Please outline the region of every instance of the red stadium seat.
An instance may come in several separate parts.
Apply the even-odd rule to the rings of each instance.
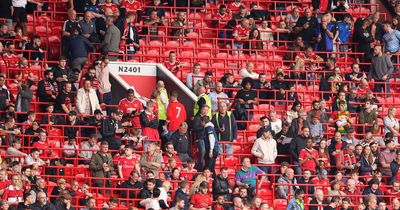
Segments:
[[[286,209],[287,205],[287,200],[285,199],[275,199],[273,204],[273,208],[276,209]]]

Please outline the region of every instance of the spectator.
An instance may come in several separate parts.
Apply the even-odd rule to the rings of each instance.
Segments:
[[[78,22],[79,26],[81,29],[81,35],[85,38],[91,42],[99,42],[99,38],[96,31],[97,31],[96,28],[95,22],[93,21],[94,15],[92,11],[85,11],[84,16],[84,18],[79,21]]]
[[[297,160],[299,159],[300,151],[306,147],[307,138],[309,138],[310,132],[308,127],[302,127],[302,135],[300,136],[295,137],[295,139],[291,141],[290,146],[290,154],[293,158],[293,163],[297,165],[300,163]],[[301,174],[301,169],[298,167],[295,168],[296,174]]]
[[[363,133],[371,131],[372,129],[373,124],[377,122],[377,115],[376,111],[372,109],[372,104],[374,103],[370,100],[366,100],[368,101],[365,101],[364,110],[361,111],[358,116],[358,118],[359,116],[358,123],[362,125],[362,126],[359,127],[359,133]]]
[[[224,101],[220,101],[218,107],[218,112],[216,112],[211,121],[212,121],[213,125],[218,136],[218,138],[217,136],[219,142],[225,142],[224,144],[220,144],[220,153],[227,153],[228,156],[231,156],[233,153],[233,146],[228,142],[234,142],[237,138],[237,126],[235,118],[229,110],[228,112],[228,106]]]
[[[311,138],[307,138],[306,143],[306,147],[300,151],[299,158],[299,164],[301,165],[302,169],[302,171],[307,170],[311,171],[314,175],[315,174],[318,166],[318,162],[317,161],[319,156],[318,151],[313,148],[313,139]]]
[[[130,54],[136,54],[140,48],[139,41],[139,32],[134,23],[136,18],[135,14],[132,12],[130,12],[126,14],[125,22],[120,21],[120,23],[116,25],[119,29],[122,36],[122,39],[125,40],[125,44],[129,46],[125,47],[127,48],[127,53]],[[133,57],[129,55],[128,59],[133,59]]]
[[[50,146],[50,145],[48,142],[47,135],[45,131],[41,131],[39,134],[39,141],[36,142],[32,144],[32,147],[35,148],[39,149],[40,157],[40,158],[45,159],[47,159],[45,160],[53,158],[57,155],[55,153]]]
[[[215,114],[218,110],[218,106],[220,102],[229,103],[228,98],[228,96],[223,91],[223,85],[221,82],[217,82],[216,85],[215,90],[209,93],[208,95],[212,103],[212,113]]]
[[[211,170],[214,170],[216,159],[218,157],[220,149],[219,148],[219,140],[217,136],[216,131],[212,122],[211,121],[209,116],[203,116],[201,119],[201,126],[204,127],[204,142],[205,154],[204,158],[205,164],[205,168],[207,168]],[[204,170],[199,170],[201,171],[205,170],[203,169]]]
[[[61,92],[57,95],[56,99],[55,108],[55,112],[58,113],[68,113],[72,110],[75,103],[75,99],[73,94],[71,93],[72,89],[72,84],[68,82],[67,82],[63,84],[63,88]]]
[[[249,190],[251,192],[253,192],[256,188],[256,187],[260,188],[266,177],[262,176],[260,181],[257,181],[258,177],[258,175],[263,174],[264,174],[264,172],[256,166],[252,166],[251,163],[250,159],[248,157],[244,157],[243,159],[242,157],[242,165],[241,169],[236,171],[235,179],[236,183],[237,186],[242,187]],[[258,186],[255,185],[258,183]]]
[[[315,189],[314,188],[314,184],[311,180],[311,178],[312,174],[310,170],[306,169],[302,171],[304,172],[303,173],[301,177],[298,177],[297,182],[300,186],[298,187],[301,189],[307,194],[314,194]]]
[[[132,0],[122,0],[120,5],[120,9],[121,8],[126,10],[126,13],[132,12],[133,13],[137,16],[136,21],[136,23],[140,23],[140,22],[142,18],[142,6],[140,1]]]
[[[311,118],[311,123],[309,123],[310,131],[310,135],[313,139],[314,142],[319,142],[323,137],[324,136],[323,131],[324,131],[322,123],[320,121],[319,116],[315,115],[312,115]]]
[[[137,128],[141,127],[140,124],[140,117],[139,117],[143,110],[143,108],[142,104],[139,99],[135,97],[135,91],[132,89],[128,89],[127,93],[127,97],[119,101],[118,109],[122,111],[125,117],[126,117],[130,120],[133,127]]]
[[[36,164],[34,165],[42,166],[47,165],[45,164],[49,162],[50,161],[46,161],[46,162],[41,159],[40,160],[39,154],[40,156],[40,151],[38,148],[34,148],[30,150],[30,155],[28,155],[25,159],[24,163],[27,165],[31,165]]]
[[[57,199],[58,201],[59,197],[63,196],[63,194],[68,193],[70,192],[67,189],[67,184],[65,179],[61,178],[57,180],[57,186],[54,187],[51,193],[50,199],[51,203],[55,204]]]
[[[71,137],[69,137],[67,143],[63,145],[63,151],[62,151],[65,158],[76,158],[77,156],[77,150],[79,150],[78,144],[77,146],[76,143],[76,139]],[[69,163],[73,163],[73,160],[68,160]]]
[[[340,101],[339,104],[339,109],[338,111],[334,111],[329,119],[329,123],[334,123],[337,132],[344,133],[346,132],[346,129],[349,129],[353,123],[353,121],[350,117],[350,115],[348,111],[346,111],[346,102],[344,101]],[[341,94],[343,93],[338,93]]]
[[[5,188],[3,193],[2,195],[2,199],[6,201],[9,205],[15,205],[23,201],[23,191],[20,187],[20,180],[19,175],[13,175],[11,178],[11,184]]]
[[[127,177],[128,179],[124,181],[121,185],[121,188],[124,189],[120,191],[121,198],[125,198],[129,199],[136,198],[136,190],[131,190],[134,189],[142,189],[143,187],[143,183],[139,181],[139,173],[136,171],[132,170],[129,177]]]
[[[159,202],[159,198],[161,193],[160,189],[156,188],[154,188],[152,194],[152,196],[148,198],[144,199],[140,201],[140,205],[144,207],[146,209],[161,209],[160,206]]]
[[[378,200],[379,201],[384,199],[381,197],[379,197],[384,195],[383,194],[381,190],[379,188],[379,184],[380,184],[379,180],[375,179],[371,179],[368,183],[368,186],[363,189],[362,195],[364,195],[368,196],[368,197],[372,195],[377,196],[379,196]]]
[[[324,210],[326,209],[327,210],[334,210],[338,208],[341,204],[341,200],[340,198],[335,196],[336,197],[332,197],[332,199],[330,201],[328,206],[324,207]]]
[[[294,177],[294,170],[290,168],[287,168],[285,172],[278,180],[278,185],[276,189],[276,197],[282,199],[288,199],[289,194],[294,194],[294,193],[298,188],[299,187],[295,186],[297,183],[296,179]]]
[[[16,111],[19,112],[28,112],[30,109],[30,104],[32,100],[33,96],[33,92],[31,89],[31,85],[32,87],[33,83],[31,80],[27,79],[22,83],[18,83],[18,93],[16,101]]]
[[[254,108],[254,105],[258,104],[258,100],[256,91],[252,89],[254,84],[254,82],[251,78],[247,77],[242,80],[242,85],[243,89],[240,89],[237,93],[235,97],[235,106],[232,106],[236,109],[234,113],[235,115],[235,119],[240,120],[251,120],[253,116],[253,112],[247,110],[250,110]],[[239,124],[238,125],[238,129],[243,130],[243,125]]]
[[[282,120],[277,117],[277,114],[275,110],[270,110],[269,113],[269,118],[271,129],[274,133],[275,138],[276,136],[276,135],[282,131],[282,129],[283,125]]]
[[[369,145],[365,145],[367,146],[364,146],[362,154],[360,160],[360,167],[359,172],[360,170],[360,175],[372,175],[372,172],[376,170],[377,168],[377,163],[375,163],[375,158],[373,155],[371,151],[371,147]]]
[[[44,73],[45,78],[43,80],[39,81],[37,89],[37,95],[40,102],[53,103],[55,102],[57,94],[58,94],[58,86],[56,82],[54,80],[54,75],[52,71],[48,70],[47,69]],[[42,110],[45,110],[46,106],[45,105],[41,105]],[[0,75],[0,79],[1,81],[1,77]]]
[[[118,135],[122,133],[125,133],[125,128],[122,127],[121,121],[122,117],[122,113],[121,111],[113,110],[111,113],[111,117],[107,118],[102,121],[101,130],[101,134],[103,138],[103,140],[108,142],[109,145],[111,150],[119,150],[121,143],[120,139]]]
[[[245,42],[243,47],[246,51],[243,53],[251,55],[254,54],[259,54],[263,53],[260,51],[263,50],[263,43],[261,37],[261,32],[256,28],[255,28],[251,30],[249,34],[249,40]]]
[[[46,185],[46,181],[42,178],[38,178],[35,182],[35,185],[31,187],[30,194],[32,195],[34,203],[35,201],[36,203],[39,199],[38,198],[38,194],[41,192],[45,193],[47,195],[48,193]]]
[[[164,62],[164,66],[169,70],[176,76],[178,76],[178,73],[180,73],[180,68],[183,67],[183,63],[177,60],[176,56],[176,52],[174,51],[170,51],[168,61],[166,61]]]
[[[305,110],[304,110],[299,109],[298,105],[300,105],[301,108],[301,104],[295,102],[291,110],[287,112],[287,120],[285,121],[291,122],[291,124],[289,132],[289,136],[293,137],[294,138],[301,135],[302,133],[302,127],[309,127],[309,125],[307,121],[306,122],[307,114]],[[293,111],[295,112],[290,112]]]
[[[374,92],[383,92],[390,93],[390,84],[388,83],[390,78],[392,78],[392,74],[394,70],[393,64],[388,56],[382,52],[382,47],[378,45],[374,47],[374,55],[371,61],[371,67],[368,74],[368,80],[374,79],[375,83],[374,84]],[[385,84],[386,86],[386,91],[384,91],[385,89]]]
[[[119,53],[120,40],[121,36],[120,30],[114,25],[114,18],[111,16],[107,16],[106,19],[107,28],[106,32],[104,36],[104,39],[101,44],[100,47],[102,50],[103,55],[107,55],[111,53],[115,53],[113,54]],[[113,61],[117,61],[117,56],[113,55],[109,55],[108,58]]]
[[[100,149],[97,153],[92,156],[91,161],[89,167],[93,174],[92,176],[98,178],[104,178],[106,179],[101,179],[93,180],[93,184],[97,187],[111,187],[111,180],[109,180],[109,179],[114,171],[113,159],[111,154],[109,151],[109,145],[106,141],[102,141],[100,145]]]
[[[208,89],[207,91],[209,91],[209,89],[215,88],[215,84],[212,80],[213,75],[212,72],[208,71],[207,71],[202,79],[198,80],[196,84],[195,82],[194,89],[195,90],[197,90],[199,86],[202,86]],[[211,110],[210,111],[211,113]]]
[[[259,80],[256,80],[254,84],[254,88],[259,90],[259,96],[260,100],[271,99],[273,98],[273,94],[271,90],[271,85],[270,81],[267,81],[267,77],[265,73],[260,73],[258,79]],[[267,103],[264,101],[260,101],[260,103]]]
[[[101,108],[99,104],[99,100],[97,97],[96,91],[91,86],[91,81],[89,80],[85,80],[82,88],[79,89],[77,95],[76,105],[78,112],[79,113],[85,115],[91,115],[93,114],[95,110],[100,109],[101,111]]]
[[[388,21],[384,21],[386,22],[383,22],[383,26],[386,33],[383,35],[383,39],[385,46],[385,51],[387,51],[387,53],[394,54],[398,52],[399,51],[400,43],[400,32],[397,30],[392,28],[392,23]]]
[[[392,179],[391,181],[393,184],[394,180],[399,180],[400,178],[399,170],[400,168],[400,153],[399,149],[396,153],[396,157],[390,164],[390,166],[392,174]]]
[[[387,133],[392,133],[394,137],[393,138],[393,142],[394,140],[395,144],[398,144],[398,137],[400,134],[400,130],[399,132],[400,126],[399,128],[399,123],[395,116],[396,114],[396,108],[394,107],[389,107],[387,116],[383,118],[384,122],[384,132],[385,136]]]
[[[351,66],[352,71],[344,76],[347,81],[353,81],[351,82],[357,83],[361,81],[362,79],[366,79],[368,77],[365,74],[365,73],[360,72],[360,68],[359,64],[355,63],[354,62]]]
[[[25,50],[29,52],[23,52],[23,57],[24,57],[31,61],[42,61],[44,58],[44,52],[42,48],[41,47],[41,40],[39,36],[33,36],[33,37],[31,41],[25,45]]]
[[[189,210],[189,184],[187,180],[182,180],[184,181],[179,182],[179,187],[176,192],[172,202],[171,206],[184,205],[182,206],[184,207],[178,210]],[[182,203],[183,200],[183,204]]]
[[[246,68],[240,70],[239,73],[242,78],[250,77],[250,78],[254,79],[258,79],[259,75],[260,74],[258,74],[254,72],[253,73],[254,65],[252,62],[248,62],[246,65]]]
[[[219,29],[218,32],[218,38],[222,39],[225,38],[230,38],[229,36],[231,35],[228,31],[224,30],[222,30],[228,28],[228,24],[229,22],[232,18],[232,14],[229,12],[228,11],[227,6],[223,4],[221,4],[218,9],[218,10],[217,14],[213,14],[212,26],[215,28]],[[221,42],[223,43],[225,42],[223,41]],[[220,43],[221,41],[221,40],[219,41]]]
[[[294,28],[294,32],[299,34],[303,39],[305,45],[309,45],[313,43],[313,38],[315,38],[315,30],[317,29],[318,25],[318,21],[316,17],[312,16],[312,12],[310,8],[305,8],[304,12],[306,16],[303,16],[299,17]],[[318,7],[313,7],[316,8]]]
[[[351,15],[347,14],[344,15],[344,19],[343,21],[339,21],[337,24],[338,35],[336,41],[339,42],[339,51],[342,52],[348,52],[349,50],[349,46],[348,44],[353,27],[352,29],[352,27],[353,19]]]
[[[24,193],[23,196],[23,201],[18,203],[17,209],[20,210],[27,209],[31,209],[32,204],[34,204],[33,196],[32,195],[28,193]]]
[[[269,165],[274,164],[276,158],[278,154],[277,149],[277,144],[275,140],[274,140],[272,136],[272,132],[270,128],[265,128],[262,135],[260,138],[256,139],[253,145],[251,150],[251,154],[257,157],[258,161],[258,164],[260,164],[259,168],[266,173],[272,173],[272,172]]]
[[[124,153],[124,155],[120,157],[118,164],[118,174],[120,178],[126,178],[130,176],[131,172],[131,171],[135,171],[140,172],[139,162],[140,158],[140,155],[136,154],[133,153],[133,147],[128,145],[129,146],[125,146]]]
[[[201,65],[199,63],[195,63],[193,66],[193,72],[187,74],[186,79],[186,85],[189,89],[194,90],[196,89],[193,89],[194,85],[198,83],[198,81],[202,79],[201,76]]]
[[[189,139],[188,126],[186,122],[182,122],[179,127],[179,129],[172,134],[170,138],[169,138],[171,143],[172,143],[174,148],[176,148],[176,151],[179,157],[180,161],[184,162],[188,161],[191,155],[190,144]]]
[[[171,30],[171,36],[176,37],[175,39],[179,40],[181,38],[186,37],[187,33],[189,33],[188,27],[186,24],[186,17],[185,13],[181,12],[180,11],[177,15],[177,16],[176,20],[171,22],[172,29]]]
[[[77,29],[73,29],[71,32],[71,36],[69,37],[67,42],[66,53],[71,61],[71,69],[77,69],[80,71],[86,64],[88,60],[88,53],[94,51],[95,47],[90,43],[90,41],[83,36],[79,35],[79,31]]]
[[[154,102],[152,101],[148,101],[147,104],[146,110],[143,111],[140,115],[140,121],[142,128],[142,135],[146,136],[151,140],[158,140],[160,137],[157,129],[158,129],[159,122],[158,118],[154,113]],[[145,141],[145,146],[149,143]]]
[[[244,17],[241,21],[241,23],[236,26],[235,27],[233,31],[233,37],[235,40],[233,44],[233,49],[237,49],[239,50],[243,49],[245,41],[246,41],[249,39],[250,31],[249,19],[245,18]],[[237,54],[239,54],[239,51],[233,51]]]
[[[291,11],[291,13],[290,13],[286,16],[286,20],[284,20],[288,23],[289,29],[292,32],[300,16],[299,8],[297,7],[293,7]]]
[[[340,200],[346,195],[341,189],[341,182],[336,180],[332,181],[329,189],[328,190],[328,196],[330,196],[326,199],[329,201],[332,201],[334,197],[338,196]]]
[[[294,197],[289,200],[287,208],[288,210],[293,209],[304,209],[304,194],[305,194],[303,190],[301,189],[297,189],[294,193]]]
[[[269,117],[263,116],[261,117],[260,118],[260,127],[257,132],[256,135],[257,138],[261,138],[264,132],[264,130],[268,129],[272,131],[271,132],[273,137],[275,133],[272,133],[273,132],[271,128],[270,122],[268,118]]]
[[[170,101],[168,105],[167,112],[168,131],[171,133],[177,131],[180,125],[185,121],[187,117],[186,114],[186,110],[183,104],[178,101],[178,92],[174,91],[173,91],[170,96]]]
[[[38,192],[36,198],[37,198],[35,203],[31,206],[31,209],[34,210],[46,209],[55,210],[56,208],[53,204],[49,202],[47,196],[45,192]]]
[[[152,10],[148,18],[147,19],[143,21],[142,35],[147,36],[151,35],[150,36],[150,40],[157,40],[159,35],[159,30],[160,26],[164,26],[160,19],[157,15],[157,10]]]
[[[272,90],[276,90],[274,92],[276,100],[278,100],[277,104],[281,104],[285,102],[279,102],[279,101],[287,99],[286,98],[286,91],[290,89],[290,84],[286,81],[284,79],[284,74],[280,72],[276,74],[276,79],[271,81],[271,84]]]
[[[230,201],[231,199],[232,190],[230,187],[228,175],[228,168],[224,167],[220,169],[220,174],[215,177],[217,178],[214,179],[212,184],[213,188],[212,192],[213,194],[213,200],[217,200],[218,202],[218,198],[221,196],[225,199],[223,200]]]
[[[156,176],[154,177],[159,177],[158,169],[161,167],[162,156],[161,155],[157,149],[157,148],[156,144],[151,142],[147,146],[147,152],[142,154],[141,158],[140,159],[140,166],[146,171],[151,171]]]
[[[190,208],[193,209],[199,209],[203,208],[207,209],[211,208],[212,202],[211,196],[208,193],[208,183],[204,181],[200,184],[199,188],[199,192],[193,195],[190,200]]]
[[[334,52],[333,51],[334,47],[334,41],[338,36],[337,24],[331,20],[333,15],[329,12],[326,13],[326,14],[322,16],[321,20],[321,24],[317,30],[319,35],[318,35],[317,39],[318,43],[318,51]],[[324,53],[323,57],[327,57],[326,53],[325,55]]]
[[[139,198],[142,200],[153,197],[154,189],[156,189],[156,180],[154,178],[150,178],[146,180],[145,185],[140,191],[138,195],[138,199]],[[139,203],[140,205],[140,202]]]
[[[150,15],[153,10],[157,10],[157,16],[162,20],[164,19],[165,15],[165,9],[161,7],[165,6],[164,5],[164,3],[161,3],[161,0],[154,0],[148,4],[146,10],[145,8],[145,12],[146,16],[150,16]]]
[[[201,121],[204,116],[207,116],[208,111],[210,107],[204,104],[200,109],[197,114],[194,115],[193,124],[193,130],[194,136],[198,150],[198,160],[197,160],[195,168],[200,172],[203,168],[205,156],[205,151],[204,132],[204,126],[202,126]]]
[[[204,105],[208,106],[209,110],[208,108],[207,116],[211,118],[212,114],[211,109],[211,101],[209,97],[206,93],[206,88],[203,86],[198,86],[196,90],[197,94],[197,100],[194,106],[193,114],[195,115],[199,113],[199,109],[203,107]]]
[[[166,168],[168,163],[171,158],[174,159],[177,164],[176,167],[180,167],[182,162],[180,158],[177,154],[178,152],[174,150],[174,145],[171,141],[165,144],[165,150],[163,158],[163,163],[165,168]]]
[[[100,150],[99,146],[97,144],[97,136],[96,134],[92,134],[88,140],[83,142],[83,143],[81,146],[81,150],[79,154],[79,157],[84,159],[85,162],[92,158],[93,154]]]

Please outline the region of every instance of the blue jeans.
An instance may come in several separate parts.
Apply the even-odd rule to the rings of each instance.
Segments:
[[[198,171],[202,171],[203,169],[205,153],[205,144],[203,139],[197,139],[196,141],[198,149],[198,160],[195,166],[195,167]]]
[[[219,152],[220,154],[224,153],[224,150],[226,154],[231,155],[233,154],[233,148],[232,144],[223,144],[218,144],[220,145],[219,148]],[[224,145],[225,145],[225,149],[224,146]]]
[[[295,168],[294,169],[295,174],[299,175],[303,173],[302,172],[299,161],[297,160],[293,160],[293,164],[298,166],[293,167]]]
[[[271,169],[270,171],[271,167],[266,165],[261,165],[263,166],[259,166],[257,167],[263,171],[263,172],[267,174],[270,173]]]
[[[388,97],[390,94],[390,87],[389,80],[384,81],[382,80],[378,80],[375,82],[381,82],[378,84],[374,84],[374,91],[377,92],[386,92]]]
[[[103,103],[107,105],[111,105],[112,103],[112,93],[111,91],[107,93],[104,93],[103,96]],[[107,114],[110,114],[110,108],[108,107],[106,108]]]

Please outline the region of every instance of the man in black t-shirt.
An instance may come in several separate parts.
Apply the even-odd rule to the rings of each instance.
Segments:
[[[72,85],[68,82],[64,83],[63,91],[57,95],[59,96],[56,97],[55,112],[58,113],[68,113],[72,110],[74,102],[74,97],[72,93],[71,92]]]

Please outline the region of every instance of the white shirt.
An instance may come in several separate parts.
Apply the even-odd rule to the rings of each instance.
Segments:
[[[273,132],[274,131],[275,134],[279,133],[282,129],[282,123],[281,119],[277,119],[277,120],[273,122],[274,121],[270,121],[270,125]]]
[[[147,199],[140,201],[140,205],[144,206],[146,210],[151,208],[155,210],[159,210],[161,209],[159,205],[158,199],[154,198],[147,198]]]
[[[12,6],[15,7],[21,7],[25,8],[27,4],[27,0],[12,0]]]
[[[217,111],[218,107],[218,103],[224,101],[226,103],[228,103],[229,102],[228,97],[224,92],[218,93],[217,93],[214,91],[208,94],[208,95],[212,103],[212,111]],[[218,100],[220,98],[223,100]]]
[[[250,77],[250,78],[254,79],[258,79],[259,75],[260,74],[255,73],[254,71],[251,73],[245,68],[241,70],[240,69],[239,73],[242,78]]]
[[[203,76],[199,74],[195,75],[194,73],[189,73],[188,75],[187,73],[186,80],[186,85],[189,89],[193,89],[194,85],[203,78]]]

